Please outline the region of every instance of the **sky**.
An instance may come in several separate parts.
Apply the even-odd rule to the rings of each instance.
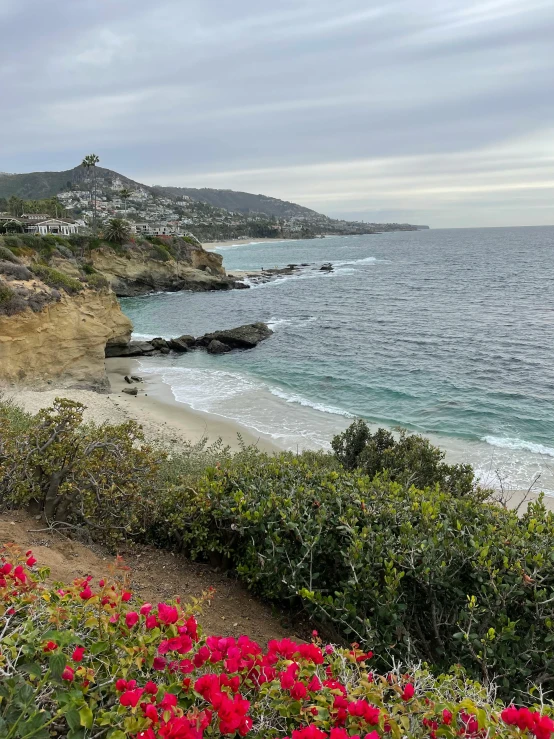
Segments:
[[[146,184],[225,188],[260,193],[296,202],[335,217],[373,221],[398,221],[449,227],[554,224],[554,4],[553,0],[278,0],[49,0],[0,0],[0,171],[15,172],[70,169],[92,151],[100,156],[101,164]]]

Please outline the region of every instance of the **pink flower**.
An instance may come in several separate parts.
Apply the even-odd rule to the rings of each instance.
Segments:
[[[127,681],[124,679],[118,679],[115,684],[116,691],[121,692],[127,689]]]
[[[8,575],[11,571],[13,567],[14,566],[10,563],[6,562],[0,569],[0,573],[4,575]]]
[[[74,670],[70,666],[66,666],[61,675],[61,678],[66,681],[70,682],[74,680]]]
[[[155,706],[151,704],[143,704],[143,711],[146,718],[150,719],[153,723],[157,723],[159,719],[157,710]]]
[[[148,603],[146,603],[141,606],[140,611],[139,611],[141,615],[148,615],[152,609],[152,604]]]
[[[302,682],[298,681],[293,686],[290,691],[291,696],[296,700],[301,700],[305,698],[307,694],[307,688]]]
[[[145,690],[148,694],[152,695],[156,695],[157,694],[159,689],[157,685],[152,681],[148,681],[145,686]]]
[[[103,588],[105,585],[105,581],[104,579],[100,579],[99,582],[99,587]]]
[[[125,616],[125,618],[126,624],[128,628],[132,628],[138,622],[139,618],[139,614],[133,611],[132,612],[128,612]]]
[[[158,621],[156,615],[152,614],[153,615],[149,615],[146,617],[145,624],[146,628],[150,630],[156,628],[158,625]]]
[[[24,571],[22,565],[18,565],[14,570],[13,573],[13,577],[17,580],[23,584],[27,581],[27,576]]]
[[[26,565],[29,567],[31,567],[36,564],[37,561],[35,557],[31,555],[28,558],[26,561]]]
[[[178,609],[174,606],[170,606],[164,603],[158,603],[158,617],[160,622],[167,625],[173,624],[177,622],[178,618]]]
[[[159,671],[160,671],[164,670],[167,665],[167,661],[162,657],[155,657],[153,661],[153,669]]]
[[[373,730],[373,731],[365,735],[364,739],[380,739],[380,737],[377,731]]]
[[[409,683],[404,687],[404,689],[401,697],[403,701],[408,701],[412,699],[414,697],[415,691],[413,684]]]
[[[308,685],[308,689],[311,693],[312,692],[320,691],[323,687],[321,682],[318,676],[314,675],[310,681]]]
[[[128,591],[124,591],[122,594],[121,598],[123,602],[127,602],[131,599],[132,595],[132,593]]]
[[[86,651],[84,647],[80,646],[79,646],[74,649],[72,656],[72,660],[79,663],[82,661],[85,651]]]
[[[452,721],[453,717],[453,716],[452,712],[447,709],[444,709],[442,713],[443,723],[446,725],[450,725]]]
[[[89,585],[88,585],[79,593],[79,597],[83,600],[87,600],[93,597],[93,594],[91,589]]]
[[[141,697],[145,690],[141,688],[137,688],[133,690],[126,690],[120,697],[120,704],[124,706],[136,707]]]

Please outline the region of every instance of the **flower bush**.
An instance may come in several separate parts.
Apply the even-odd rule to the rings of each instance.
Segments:
[[[201,739],[205,737],[234,737],[310,739],[372,739],[410,737],[488,737],[550,739],[554,730],[553,707],[542,702],[530,707],[500,704],[488,690],[468,679],[460,669],[436,678],[420,667],[406,670],[399,667],[382,675],[373,669],[374,655],[357,647],[341,648],[322,642],[315,633],[312,643],[300,643],[287,639],[269,642],[266,649],[247,637],[203,636],[192,612],[201,602],[189,607],[178,602],[153,604],[136,602],[128,586],[128,573],[120,563],[110,577],[94,583],[90,577],[78,578],[70,586],[45,585],[46,570],[40,570],[32,553],[8,546],[0,557],[0,736],[4,739],[48,739],[53,736],[81,739],[107,737],[111,739]]]

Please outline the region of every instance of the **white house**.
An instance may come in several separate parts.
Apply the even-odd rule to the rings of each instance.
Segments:
[[[43,235],[53,234],[66,235],[74,234],[78,232],[78,227],[75,222],[67,219],[60,219],[50,218],[46,220],[29,220],[22,223],[22,224],[27,232]]]

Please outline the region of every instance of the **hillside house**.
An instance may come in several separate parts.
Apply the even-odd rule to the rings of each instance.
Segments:
[[[26,232],[41,235],[46,235],[50,234],[59,235],[70,235],[78,232],[78,226],[74,221],[67,219],[59,219],[48,217],[42,218],[16,219]]]

